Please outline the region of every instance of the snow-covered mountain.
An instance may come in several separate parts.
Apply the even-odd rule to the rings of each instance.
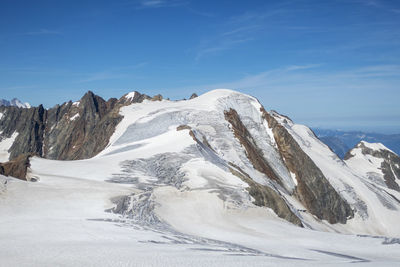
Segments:
[[[0,211],[4,222],[0,230],[0,256],[5,265],[27,265],[33,262],[37,265],[127,265],[131,264],[167,266],[183,265],[206,266],[263,266],[266,262],[277,265],[343,264],[357,262],[371,262],[375,264],[393,264],[400,261],[400,200],[400,191],[393,184],[399,184],[398,156],[382,146],[361,143],[372,149],[362,152],[355,148],[343,162],[305,126],[296,124],[287,117],[272,111],[266,111],[256,98],[230,90],[218,89],[188,100],[170,101],[158,96],[152,98],[134,91],[118,99],[104,100],[90,92],[77,102],[69,102],[48,110],[38,107],[27,113],[5,108],[1,109],[0,128],[1,134],[0,145],[11,161],[0,164],[0,172],[26,181],[0,176]],[[387,179],[386,172],[392,168],[394,174]],[[38,253],[37,247],[45,248],[45,253]],[[372,179],[371,171],[381,175]],[[23,257],[14,257],[24,250]]]
[[[381,143],[370,143],[362,141],[346,154],[345,159],[346,164],[359,173],[359,175],[366,178],[377,186],[379,186],[398,191],[400,191],[400,157]]]
[[[366,141],[370,143],[381,143],[398,154],[400,153],[400,134],[390,134],[372,133],[357,131],[349,131],[331,130],[325,129],[313,128],[313,130],[316,134],[320,140],[321,140],[326,144],[342,159],[349,150],[356,145],[361,141]]]
[[[24,103],[19,100],[20,99],[14,98],[10,101],[4,99],[0,99],[0,106],[13,106],[23,108],[30,108],[31,106],[30,104],[26,102]]]

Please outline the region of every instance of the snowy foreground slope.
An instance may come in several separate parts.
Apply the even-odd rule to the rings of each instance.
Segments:
[[[349,162],[342,161],[312,134],[307,127],[295,124],[289,119],[274,112],[266,113],[256,99],[230,90],[215,90],[196,98],[185,101],[145,101],[122,107],[119,112],[123,116],[105,149],[92,159],[69,161],[57,161],[33,157],[27,179],[35,178],[38,182],[27,182],[0,175],[0,266],[209,266],[221,266],[310,265],[363,263],[375,266],[394,265],[400,263],[400,193],[385,185],[383,175],[377,183]],[[314,167],[311,174],[327,181],[303,180],[310,171],[301,169],[290,155],[301,155],[303,164]],[[307,196],[305,192],[318,193],[319,188],[326,191],[319,197],[328,196],[324,201]],[[284,131],[291,139],[281,140],[278,134]],[[354,160],[362,156],[355,153]],[[125,97],[135,97],[133,92]],[[396,175],[393,182],[400,182]]]

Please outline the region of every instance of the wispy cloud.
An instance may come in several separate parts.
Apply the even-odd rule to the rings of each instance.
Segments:
[[[369,117],[368,125],[380,126],[385,119],[386,126],[392,126],[399,125],[399,117],[388,119],[391,114],[400,114],[397,98],[400,79],[400,65],[373,65],[343,70],[332,70],[325,64],[307,64],[303,65],[295,65],[267,70],[263,72],[251,74],[234,80],[219,83],[205,84],[197,86],[186,87],[181,90],[201,92],[218,88],[225,88],[237,90],[257,96],[267,109],[275,109],[288,115],[298,122],[307,124],[311,126],[328,126],[333,127],[347,125],[354,128],[361,127],[360,116]],[[346,122],[345,117],[349,117]]]
[[[229,36],[236,35],[244,33],[249,33],[247,32],[252,31],[260,28],[262,26],[258,25],[248,25],[246,26],[240,26],[236,28],[230,30],[221,34],[223,36]]]
[[[83,83],[104,80],[120,79],[128,77],[133,77],[139,69],[144,67],[150,63],[146,62],[141,62],[136,64],[132,65],[116,67],[112,67],[109,69],[91,72],[81,72],[76,70],[64,69],[46,69],[34,67],[12,68],[0,68],[0,72],[11,74],[17,74],[32,77],[32,76],[39,77],[44,76],[48,78],[67,78],[71,81],[75,83]]]
[[[77,82],[81,83],[92,82],[94,81],[107,80],[119,79],[128,77],[132,77],[134,75],[134,71],[147,65],[149,63],[145,62],[142,62],[135,65],[113,68],[109,70],[106,70],[92,73],[84,74],[85,78],[82,79]]]
[[[386,2],[379,0],[356,0],[353,2],[359,3],[368,7],[381,9],[386,11],[396,13],[400,13],[400,11],[397,7],[395,8],[391,7],[390,4],[392,2]],[[397,1],[393,1],[394,4]]]
[[[78,82],[83,83],[97,81],[103,80],[107,80],[123,78],[129,76],[126,74],[115,73],[108,71],[101,71],[103,72],[98,72],[87,75],[87,76],[88,77],[78,81]]]
[[[138,8],[144,9],[145,8],[155,8],[170,7],[174,7],[186,5],[189,3],[187,0],[141,0],[139,1],[138,2]]]
[[[236,48],[241,44],[256,40],[264,36],[267,31],[265,30],[273,24],[278,17],[284,17],[283,14],[292,12],[293,11],[285,6],[291,1],[283,1],[278,5],[267,8],[261,8],[261,10],[253,11],[255,10],[245,11],[240,14],[232,16],[222,21],[220,25],[215,25],[214,28],[216,29],[214,33],[210,32],[200,43],[200,44],[195,50],[195,60],[197,61],[208,55],[214,55],[224,51]]]
[[[195,60],[197,61],[206,56],[214,54],[227,50],[232,49],[241,44],[249,42],[255,39],[255,37],[253,33],[260,29],[260,25],[237,25],[232,26],[228,27],[222,27],[227,28],[204,40],[201,43],[196,50]]]
[[[284,68],[283,69],[283,70],[288,72],[291,71],[304,70],[316,68],[321,66],[324,64],[308,64],[304,65],[294,65],[288,66]]]
[[[199,61],[207,56],[218,55],[228,50],[242,48],[246,42],[262,42],[272,37],[282,38],[282,35],[295,37],[299,40],[298,36],[307,35],[305,40],[329,40],[322,43],[318,46],[311,47],[310,53],[320,53],[321,55],[343,51],[358,50],[365,48],[374,48],[381,45],[398,45],[399,33],[395,30],[398,25],[389,19],[368,22],[359,19],[365,16],[365,9],[373,9],[385,12],[400,13],[398,6],[389,1],[375,0],[338,0],[336,1],[318,3],[316,8],[306,1],[281,1],[277,4],[267,2],[256,10],[245,10],[241,13],[224,19],[220,24],[214,24],[212,30],[200,41],[198,46],[194,50],[194,60]],[[339,22],[335,24],[323,22],[319,17],[310,16],[312,7],[326,12],[332,7],[339,8],[341,4],[352,5],[351,10],[360,5],[365,8],[356,8],[355,14],[356,18],[350,20],[352,24]],[[334,35],[344,37],[341,43],[331,39]],[[313,33],[321,34],[321,38],[309,37]],[[308,47],[296,50],[300,53],[307,51]],[[333,33],[325,38],[323,34]],[[302,39],[298,44],[305,45]],[[315,20],[322,21],[319,25]],[[364,30],[369,25],[369,31]],[[363,55],[364,59],[370,55]],[[381,48],[382,53],[386,53]]]
[[[29,85],[31,86],[16,86],[4,87],[0,88],[0,92],[13,91],[27,89],[31,89],[36,87],[38,86]]]
[[[45,29],[39,29],[41,30],[26,32],[25,35],[61,35],[61,32],[53,30]]]
[[[376,0],[362,0],[363,3],[368,6],[381,7],[382,5],[380,1]]]
[[[198,49],[197,52],[195,59],[197,61],[201,59],[203,57],[210,54],[214,54],[222,51],[230,49],[234,47],[239,44],[248,42],[249,41],[254,40],[251,38],[246,38],[242,39],[228,39],[222,40],[218,43],[210,45],[207,45]]]
[[[250,22],[251,23],[263,21],[266,19],[287,13],[292,11],[292,10],[285,7],[288,2],[283,1],[280,6],[279,6],[272,8],[259,10],[255,10],[245,11],[244,13],[234,16],[230,17],[228,21],[229,24],[236,24],[236,25]]]
[[[375,65],[343,70],[330,71],[324,70],[325,64],[307,64],[305,65],[293,65],[280,68],[272,69],[262,72],[248,75],[236,80],[224,82],[197,86],[192,88],[203,88],[206,90],[218,88],[227,88],[254,92],[258,91],[262,96],[261,92],[278,93],[279,96],[285,96],[285,93],[300,93],[311,96],[310,100],[315,98],[315,93],[320,94],[323,92],[339,92],[343,95],[355,90],[360,93],[360,98],[363,93],[373,91],[378,92],[382,90],[389,92],[394,92],[398,90],[398,84],[400,81],[400,65]]]
[[[400,79],[400,65],[376,65],[374,66],[369,66],[358,68],[353,70],[352,75],[356,77],[362,78],[364,77],[368,78],[377,77],[399,77]]]
[[[189,6],[187,6],[187,10],[192,13],[200,16],[212,18],[212,17],[216,17],[216,14],[215,14],[211,12],[200,11]]]

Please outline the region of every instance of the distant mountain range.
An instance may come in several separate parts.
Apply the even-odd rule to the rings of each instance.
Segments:
[[[313,130],[320,140],[330,147],[340,158],[344,157],[346,153],[361,141],[366,141],[370,143],[381,143],[399,155],[400,153],[400,134],[390,134],[390,135],[375,133],[369,133],[358,131],[347,131],[333,130],[314,128]]]
[[[18,99],[16,98],[14,98],[10,101],[4,99],[0,99],[0,106],[14,106],[22,108],[30,108],[31,106],[30,104],[26,102],[24,103]]]

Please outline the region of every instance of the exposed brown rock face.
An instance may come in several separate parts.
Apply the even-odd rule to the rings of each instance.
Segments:
[[[30,165],[29,158],[33,155],[31,154],[22,154],[13,160],[5,163],[0,163],[0,174],[7,176],[11,176],[22,180],[26,180],[27,170],[27,169]]]
[[[248,191],[251,196],[255,199],[254,204],[260,206],[271,208],[279,217],[284,219],[296,225],[303,227],[301,221],[292,211],[282,196],[278,192],[278,190],[274,190],[268,186],[262,185],[256,182],[246,173],[239,167],[234,164],[230,162],[226,164],[226,166],[232,174],[236,176],[245,182],[249,185]],[[203,135],[203,142],[200,141],[191,129],[188,134],[193,138],[193,140],[197,143],[203,148],[208,150],[211,153],[215,153],[214,149],[210,145]],[[182,125],[187,127],[180,127],[185,129],[190,126]]]
[[[297,197],[311,213],[321,219],[327,220],[331,223],[344,223],[348,220],[346,219],[355,216],[348,203],[338,194],[320,170],[306,153],[302,149],[286,129],[276,121],[277,120],[262,108],[263,117],[267,120],[269,126],[272,130],[280,153],[288,169],[295,174],[298,183],[295,193]]]
[[[163,98],[161,94],[159,94],[154,96],[152,96],[154,97],[150,99],[153,101],[159,101],[163,100]]]
[[[289,171],[295,174],[298,182],[295,192],[296,197],[300,200],[311,213],[321,219],[327,220],[331,223],[345,223],[349,217],[353,217],[353,212],[347,202],[342,199],[315,164],[301,148],[287,130],[275,120],[275,119],[262,108],[263,115],[273,132],[278,148],[280,154]],[[249,132],[241,121],[239,116],[235,110],[231,109],[225,112],[225,118],[231,125],[235,136],[240,142],[245,149],[248,157],[255,169],[265,174],[271,179],[284,187],[281,181],[270,166],[267,160],[263,157],[263,153],[259,150]],[[281,217],[286,219],[290,218],[290,222],[295,222],[300,219],[292,213],[283,198],[275,191],[271,188],[256,184],[252,184],[252,180],[248,182],[250,186],[249,192],[256,200],[256,204],[270,207]]]
[[[252,164],[253,164],[254,168],[268,176],[269,178],[282,185],[281,181],[278,177],[265,159],[262,152],[257,146],[255,142],[247,129],[243,124],[238,114],[233,108],[228,111],[224,111],[225,118],[231,125],[235,136],[240,142],[245,149],[247,156]]]
[[[177,127],[177,131],[186,130],[184,129],[191,130],[191,127],[187,125],[181,125]]]
[[[251,196],[255,199],[254,204],[258,206],[262,206],[271,208],[279,217],[284,219],[298,226],[303,227],[301,221],[292,211],[287,204],[283,198],[278,192],[267,186],[256,183],[249,175],[244,172],[238,167],[231,164],[235,168],[229,168],[232,174],[233,174],[241,179],[249,185],[248,191]]]
[[[370,155],[374,157],[383,159],[383,161],[380,168],[384,176],[384,180],[388,188],[398,191],[400,191],[399,185],[395,180],[399,181],[400,177],[400,157],[388,150],[374,150],[368,147],[362,142],[359,142],[354,148],[360,148],[362,153],[365,155]],[[345,154],[344,161],[352,157],[351,150]]]
[[[44,156],[48,158],[57,159],[66,159],[71,160],[89,158],[95,155],[105,148],[111,135],[114,131],[117,124],[123,119],[118,113],[118,103],[117,99],[111,99],[107,102],[100,97],[95,95],[89,91],[80,101],[79,106],[74,105],[70,102],[49,110],[49,117],[48,124],[50,126],[46,128],[46,138]],[[55,117],[60,113],[65,113],[58,121]]]
[[[136,92],[133,97],[129,98],[125,96],[118,100],[113,97],[107,101],[89,91],[82,98],[79,102],[73,103],[70,101],[47,110],[42,106],[26,109],[14,107],[0,107],[0,110],[4,115],[0,122],[0,131],[2,131],[2,137],[8,138],[15,132],[19,133],[10,149],[10,160],[14,159],[22,154],[29,153],[34,153],[39,156],[51,159],[70,160],[83,159],[93,157],[105,148],[118,123],[123,119],[118,110],[123,106],[133,103],[138,103],[151,98]]]
[[[27,108],[10,107],[0,106],[0,112],[4,114],[4,115],[0,121],[0,131],[2,131],[2,137],[9,138],[15,132],[19,133],[10,149],[10,159],[13,159],[19,156],[19,155],[32,152],[40,155],[42,154],[44,130],[45,130],[46,112],[42,105],[38,107],[26,109]]]

